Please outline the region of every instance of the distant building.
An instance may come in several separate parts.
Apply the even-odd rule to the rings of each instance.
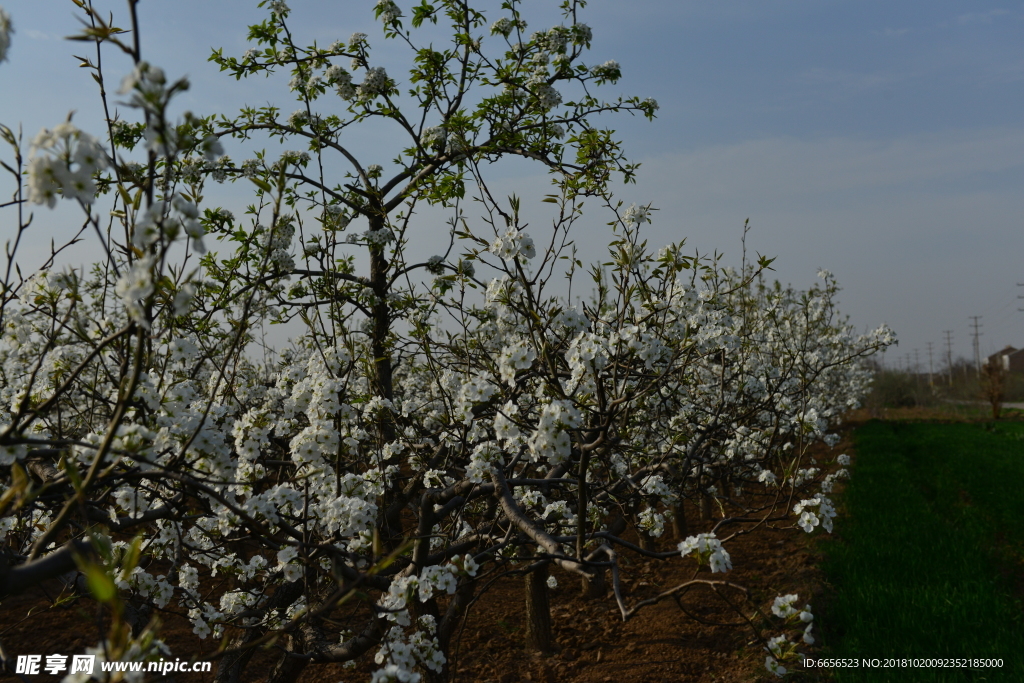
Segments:
[[[1011,346],[1007,346],[1002,350],[988,357],[985,363],[986,366],[991,366],[1000,367],[1004,372],[1024,373],[1024,349],[1017,349]]]

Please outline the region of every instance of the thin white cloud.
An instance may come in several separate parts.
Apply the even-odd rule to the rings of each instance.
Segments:
[[[889,27],[887,27],[880,31],[874,31],[875,35],[880,35],[889,38],[894,38],[902,36],[910,32],[912,30],[908,28],[900,28],[896,29]]]
[[[993,62],[986,65],[977,78],[978,83],[986,85],[1016,83],[1024,80],[1024,58],[1011,61]]]
[[[28,29],[24,31],[25,35],[34,40],[42,40],[46,41],[56,39],[56,36],[34,29]]]
[[[1003,9],[994,9],[984,12],[962,14],[956,17],[957,23],[964,25],[981,23],[985,24],[992,23],[996,17],[1002,17],[1011,15],[1010,11]]]
[[[1024,129],[991,129],[976,131],[957,131],[924,134],[891,140],[856,140],[838,137],[810,140],[776,137],[705,148],[697,151],[670,155],[649,161],[644,165],[646,180],[669,178],[705,198],[723,198],[741,196],[754,197],[774,203],[787,203],[797,197],[836,192],[844,193],[883,188],[889,189],[928,182],[951,182],[980,173],[999,173],[1024,166]]]
[[[834,101],[878,91],[888,90],[917,76],[913,71],[887,71],[861,72],[821,67],[813,67],[800,72],[793,78],[797,84],[815,91],[817,96],[824,96]]]

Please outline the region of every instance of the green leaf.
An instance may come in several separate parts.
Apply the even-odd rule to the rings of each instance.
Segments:
[[[88,586],[95,599],[101,602],[108,603],[112,601],[116,596],[116,587],[113,580],[101,565],[90,563],[84,567]]]
[[[82,491],[82,479],[75,462],[71,459],[62,456],[61,463],[61,467],[72,484],[73,490],[77,493]]]
[[[251,181],[261,189],[266,192],[271,192],[271,185],[262,179],[258,178],[250,178]]]
[[[25,498],[31,493],[30,481],[25,471],[17,461],[11,468],[11,478],[12,484],[0,497],[0,514],[9,514],[8,509],[14,502],[14,506],[11,510],[17,509],[23,503]]]
[[[122,571],[125,576],[130,575],[139,562],[141,558],[143,538],[141,534],[135,537],[121,563]]]

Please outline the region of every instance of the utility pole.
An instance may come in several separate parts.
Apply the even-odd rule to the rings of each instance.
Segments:
[[[915,376],[920,375],[919,351],[916,347],[913,351],[914,357],[914,372]]]
[[[984,316],[968,316],[973,321],[972,326],[974,328],[973,335],[973,347],[975,359],[976,371],[977,375],[980,376],[981,370],[981,366],[979,338],[983,334],[979,332],[981,326],[978,321]]]
[[[1024,287],[1024,283],[1016,283],[1016,286],[1020,287]],[[1024,299],[1024,295],[1018,295],[1017,298],[1020,299]],[[1024,308],[1018,308],[1018,312],[1024,312]]]
[[[933,386],[933,342],[929,341],[927,343],[929,363],[929,386]]]
[[[946,337],[947,355],[948,380],[951,387],[953,384],[953,371],[951,350],[952,348],[952,341],[951,336],[953,332],[952,330],[943,331]]]

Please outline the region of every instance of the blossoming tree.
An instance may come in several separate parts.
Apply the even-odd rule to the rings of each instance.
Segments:
[[[12,151],[14,233],[0,295],[0,532],[3,536],[0,597],[54,577],[108,605],[115,618],[98,651],[110,659],[160,657],[159,613],[187,616],[197,638],[219,638],[217,681],[238,681],[256,649],[273,644],[280,656],[270,681],[294,681],[310,665],[375,659],[374,681],[447,680],[455,631],[491,577],[526,574],[534,645],[549,648],[548,566],[577,574],[595,600],[608,581],[623,618],[692,587],[742,591],[742,586],[696,574],[731,570],[728,540],[771,523],[831,529],[830,489],[845,462],[811,463],[807,447],[828,433],[867,385],[858,360],[892,341],[887,329],[857,337],[834,310],[834,280],[803,293],[762,284],[763,260],[734,272],[670,246],[652,254],[640,234],[650,207],[621,208],[608,194],[613,173],[631,182],[635,171],[610,131],[593,124],[601,112],[656,112],[653,99],[600,100],[595,87],[620,79],[618,64],[585,65],[592,31],[577,19],[583,0],[562,2],[564,24],[528,34],[519,1],[506,0],[492,17],[461,0],[425,1],[404,13],[392,0],[375,4],[385,38],[408,46],[412,65],[400,82],[375,60],[367,34],[322,47],[295,41],[284,1],[263,2],[268,18],[248,29],[253,48],[236,58],[217,50],[210,58],[236,79],[287,71],[297,111],[247,107],[236,117],[169,117],[169,103],[189,84],[144,61],[135,0],[129,0],[132,43],[86,1],[73,0],[83,12],[96,57],[83,60],[101,85],[109,128],[98,138],[66,122],[40,132],[24,159],[21,139],[0,127]],[[17,246],[32,235],[25,205],[75,201],[106,257],[89,269],[60,268],[60,252],[24,279]],[[535,160],[553,174],[552,228],[526,234],[517,197],[498,197],[487,180],[487,165],[509,156]],[[621,552],[694,563],[694,578],[651,600],[629,604],[618,582]],[[615,232],[608,263],[585,270],[569,238],[585,204],[608,215]],[[444,253],[427,257],[410,251],[423,205],[449,211]],[[347,140],[371,121],[392,127],[392,159],[359,160]],[[109,105],[100,56],[112,46],[130,55],[136,66],[120,85],[128,111]],[[217,203],[215,182],[251,183],[255,198],[242,221]],[[769,669],[780,673],[797,648],[783,635],[766,642]],[[265,346],[264,324],[276,322],[294,334],[289,349],[275,353]],[[452,43],[440,48],[418,39],[419,30],[447,21]],[[688,534],[687,509],[710,519],[720,510],[711,532]],[[787,595],[774,605],[779,618],[810,624]],[[275,154],[251,145],[267,139],[298,143],[302,149]],[[668,553],[654,546],[671,523],[681,543]],[[0,62],[10,41],[10,19],[0,11]],[[587,301],[571,295],[579,279],[592,280],[595,294]],[[237,163],[224,152],[237,150],[253,157]]]

